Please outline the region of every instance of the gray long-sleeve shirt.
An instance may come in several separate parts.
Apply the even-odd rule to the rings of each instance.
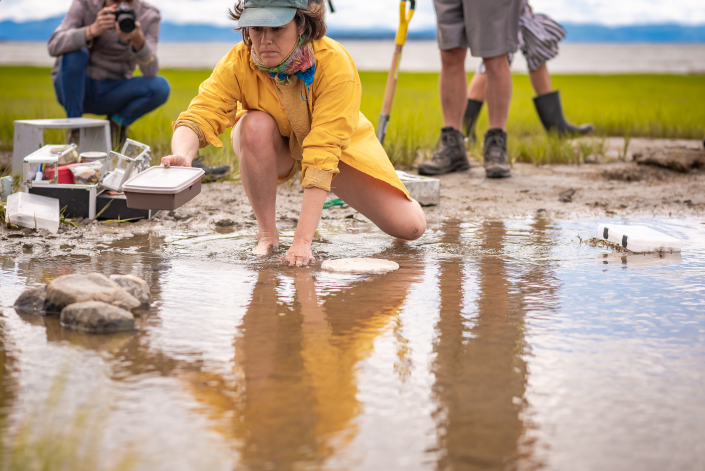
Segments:
[[[96,21],[99,12],[105,5],[105,0],[74,0],[62,23],[49,38],[48,47],[49,54],[57,59],[52,71],[52,80],[55,80],[63,54],[88,47],[90,55],[87,74],[90,78],[98,80],[120,80],[130,78],[137,64],[145,77],[155,77],[159,69],[156,53],[160,24],[160,14],[158,9],[140,0],[136,0],[133,7],[145,37],[145,43],[139,51],[135,52],[130,43],[122,41],[114,28],[87,42],[84,29]]]

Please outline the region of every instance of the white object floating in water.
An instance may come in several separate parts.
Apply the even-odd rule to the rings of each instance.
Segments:
[[[328,271],[346,273],[360,273],[373,274],[384,273],[396,270],[400,267],[396,262],[382,259],[364,258],[346,258],[348,259],[327,260],[322,263],[321,268]]]
[[[633,252],[642,252],[665,251],[680,252],[682,245],[681,240],[666,234],[657,231],[644,226],[634,226],[610,224],[600,224],[598,228],[598,236],[603,239],[623,247]]]
[[[21,192],[18,192],[8,196],[6,210],[6,221],[13,224],[34,229],[45,229],[53,233],[57,233],[60,222],[60,216],[59,199]]]

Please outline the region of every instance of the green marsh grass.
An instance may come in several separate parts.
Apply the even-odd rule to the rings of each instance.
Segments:
[[[677,75],[635,74],[631,75],[556,75],[552,77],[554,88],[560,90],[567,119],[576,124],[592,122],[596,128],[592,144],[574,143],[545,134],[533,106],[533,92],[527,75],[513,75],[514,86],[508,126],[510,155],[514,161],[542,163],[576,163],[586,156],[599,150],[603,136],[615,136],[701,139],[705,134],[705,97],[705,75]],[[400,73],[385,145],[393,164],[410,167],[421,155],[424,159],[436,145],[442,121],[438,92],[438,73]],[[66,116],[55,99],[48,68],[20,67],[1,67],[0,72],[0,150],[12,150],[13,120]],[[169,151],[172,122],[196,94],[199,83],[209,76],[211,70],[180,70],[166,69],[161,72],[170,82],[172,89],[169,101],[162,107],[136,122],[131,128],[131,137],[151,146],[156,160]],[[361,110],[375,126],[378,120],[387,72],[360,72],[363,88]],[[224,144],[223,150],[210,146],[200,151],[209,165],[231,165],[237,171],[237,160],[229,144],[229,130],[220,137]],[[478,137],[488,128],[487,114],[485,106],[477,125]],[[54,133],[50,138],[61,143],[63,135]],[[481,148],[476,145],[470,150],[475,155],[481,155]]]

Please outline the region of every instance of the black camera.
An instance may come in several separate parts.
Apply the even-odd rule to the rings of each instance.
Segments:
[[[115,16],[120,30],[124,33],[131,33],[135,29],[136,25],[136,15],[134,11],[127,2],[121,2],[115,9],[113,13]]]

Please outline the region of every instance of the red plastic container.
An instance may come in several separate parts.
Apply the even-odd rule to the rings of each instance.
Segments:
[[[69,168],[71,164],[67,165],[61,166],[58,167],[58,184],[71,184],[75,183],[75,178],[73,174]],[[52,180],[54,177],[54,173],[55,167],[45,167],[43,174],[45,180]]]

